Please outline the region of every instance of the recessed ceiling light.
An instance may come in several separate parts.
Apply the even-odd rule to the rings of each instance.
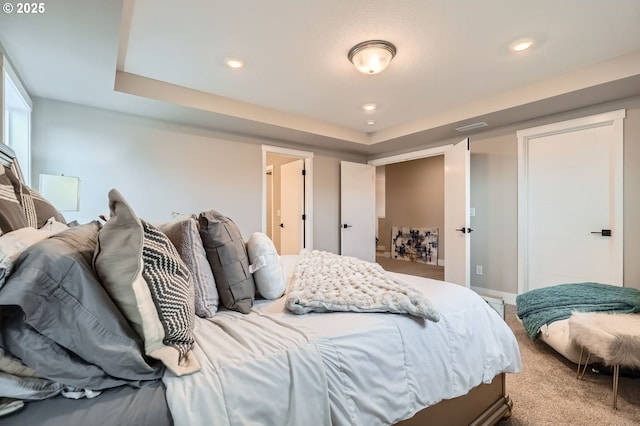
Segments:
[[[229,68],[234,69],[240,69],[244,67],[244,61],[239,58],[231,57],[225,59],[225,63]]]
[[[368,125],[373,125],[377,122],[374,120],[367,120],[366,123]]]
[[[516,53],[524,51],[532,47],[534,43],[534,40],[529,38],[525,38],[527,39],[520,39],[515,41],[509,45],[509,50]]]
[[[363,104],[363,109],[366,111],[374,111],[376,108],[376,104],[373,103]]]

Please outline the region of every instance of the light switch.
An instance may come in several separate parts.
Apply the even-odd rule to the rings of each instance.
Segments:
[[[469,215],[470,217],[474,217],[475,215],[475,207],[474,209],[473,207],[469,209]]]

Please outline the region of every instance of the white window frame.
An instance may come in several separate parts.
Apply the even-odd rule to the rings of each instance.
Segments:
[[[31,116],[33,105],[30,97],[13,68],[10,64],[6,56],[2,54],[2,142],[10,146],[15,152],[26,184],[30,186],[31,178]]]

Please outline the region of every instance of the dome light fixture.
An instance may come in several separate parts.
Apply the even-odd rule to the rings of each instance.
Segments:
[[[385,69],[396,54],[396,47],[392,44],[386,41],[380,40],[369,40],[358,44],[351,48],[348,53],[348,58],[361,73],[368,74],[375,74],[379,73]]]

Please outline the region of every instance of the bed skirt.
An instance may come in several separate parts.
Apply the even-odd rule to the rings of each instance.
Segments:
[[[436,425],[440,426],[453,425],[494,425],[500,421],[510,417],[513,403],[506,393],[505,382],[505,373],[496,376],[490,384],[482,384],[472,389],[468,394],[453,399],[441,401],[437,404],[424,409],[415,414],[412,418],[399,422],[395,426],[423,426]]]

